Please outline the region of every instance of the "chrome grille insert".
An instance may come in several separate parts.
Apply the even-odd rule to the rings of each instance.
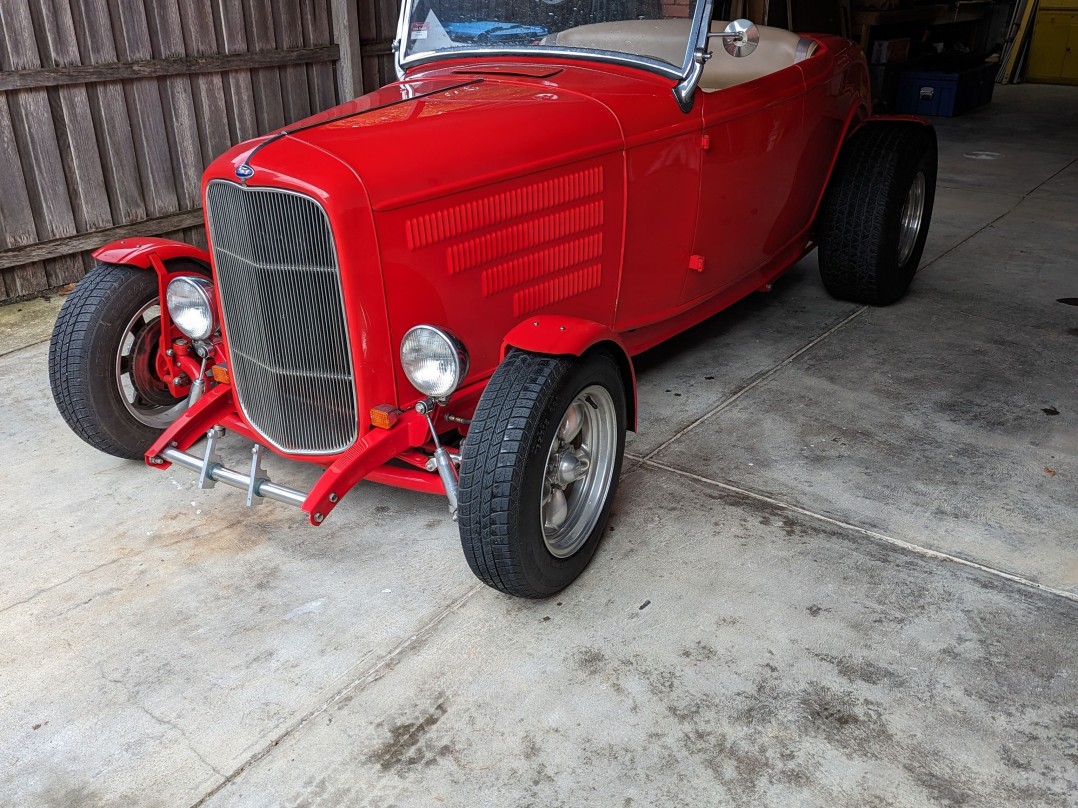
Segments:
[[[231,375],[240,407],[253,428],[272,446],[288,453],[318,455],[338,453],[352,445],[357,437],[357,405],[352,362],[336,251],[329,220],[320,204],[306,195],[278,189],[250,188],[215,179],[207,187],[206,207],[210,241],[229,351]]]

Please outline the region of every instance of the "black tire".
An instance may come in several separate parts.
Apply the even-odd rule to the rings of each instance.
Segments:
[[[131,322],[145,307],[158,302],[158,280],[154,271],[102,263],[82,279],[63,304],[52,334],[49,352],[49,380],[55,402],[63,418],[78,436],[99,450],[121,458],[139,459],[181,410],[182,399],[173,398],[149,361],[140,366],[138,387],[133,388],[130,408],[120,392],[123,375],[134,385],[129,356],[126,372],[118,372],[118,353],[129,335],[142,346],[139,357],[155,353],[159,330],[153,319]],[[138,341],[128,325],[137,329]],[[139,411],[143,421],[131,411]],[[144,421],[160,422],[155,426]]]
[[[850,139],[841,153],[822,205],[816,228],[821,276],[828,293],[837,298],[871,305],[886,305],[897,301],[905,294],[917,270],[925,245],[933,208],[937,171],[937,149],[933,130],[918,124],[888,124],[869,124]],[[902,233],[910,231],[903,224],[905,203],[914,197],[913,189],[919,175],[923,180],[923,203],[918,233],[907,242],[906,257],[901,256]]]
[[[496,590],[522,598],[545,598],[565,588],[581,574],[595,553],[609,517],[623,460],[626,422],[625,384],[614,358],[600,351],[581,358],[546,356],[513,350],[496,370],[481,398],[463,446],[458,511],[459,530],[465,556],[475,576]],[[602,504],[578,511],[577,533],[582,544],[563,548],[571,554],[559,557],[552,552],[544,525],[544,495],[550,486],[547,465],[555,436],[560,434],[571,405],[583,409],[585,400],[595,409],[582,416],[614,424],[611,440],[593,453],[610,460],[596,461],[595,474],[612,472]],[[570,483],[562,499],[573,501],[575,483]],[[595,427],[592,435],[605,434]]]

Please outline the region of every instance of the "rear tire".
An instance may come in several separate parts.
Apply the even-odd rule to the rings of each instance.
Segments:
[[[924,248],[933,209],[937,169],[937,149],[933,131],[919,124],[886,124],[870,124],[852,137],[842,150],[823,203],[817,225],[820,273],[826,289],[834,297],[865,304],[886,305],[895,302],[905,294],[917,270]]]
[[[615,360],[601,352],[580,358],[547,356],[513,350],[496,370],[479,402],[463,447],[458,502],[458,519],[463,551],[471,569],[482,582],[504,593],[518,597],[543,598],[562,590],[581,574],[593,556],[606,526],[619,478],[624,451],[626,420],[625,385]]]
[[[65,300],[53,330],[49,352],[49,378],[54,400],[64,420],[79,437],[99,450],[121,458],[140,459],[159,436],[185,409],[185,399],[174,398],[158,375],[155,366],[160,330],[157,274],[153,271],[118,265],[101,264],[94,268]]]

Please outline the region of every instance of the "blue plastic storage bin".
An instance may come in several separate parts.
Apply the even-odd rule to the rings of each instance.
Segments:
[[[907,114],[930,116],[951,117],[962,114],[991,102],[998,64],[987,63],[958,72],[928,71],[903,73],[899,80],[898,111]]]

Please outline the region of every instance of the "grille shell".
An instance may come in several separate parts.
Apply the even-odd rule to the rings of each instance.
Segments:
[[[231,375],[239,406],[250,425],[274,448],[295,455],[327,455],[342,452],[355,442],[358,432],[356,387],[337,253],[330,222],[324,208],[310,196],[282,189],[250,188],[221,179],[208,183],[205,202],[210,242],[229,353]]]

